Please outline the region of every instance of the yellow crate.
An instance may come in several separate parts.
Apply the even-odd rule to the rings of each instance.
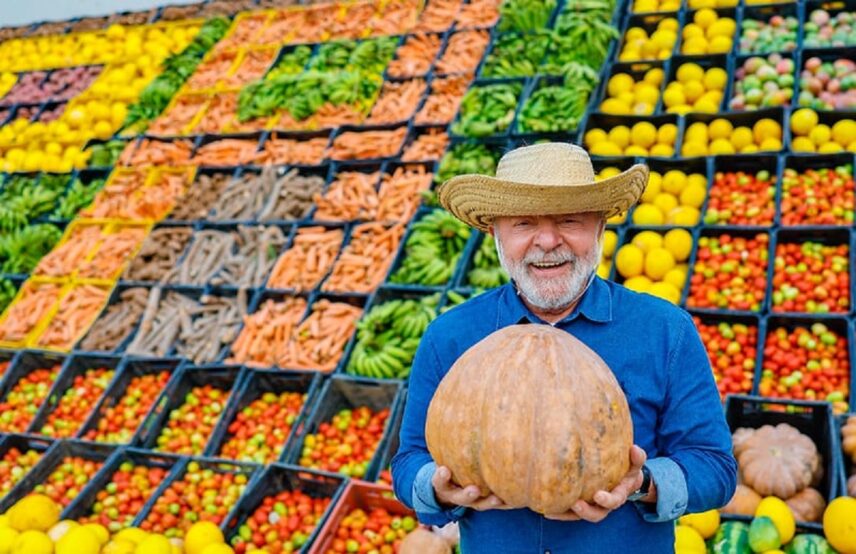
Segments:
[[[194,165],[186,166],[153,166],[146,183],[139,192],[141,195],[145,189],[155,185],[163,174],[183,175],[185,177],[183,193],[175,199],[177,203],[187,191],[194,181],[198,167]],[[159,222],[166,218],[172,210],[169,212],[165,213],[163,217],[156,220],[150,219],[134,220],[135,223],[148,224],[154,224]],[[129,222],[126,219],[125,223]]]
[[[84,337],[94,323],[102,313],[109,300],[116,283],[112,281],[102,285],[93,283],[81,282],[69,284],[52,309],[50,315],[42,320],[36,330],[28,339],[28,347],[52,352],[63,353],[70,352],[78,341]],[[62,347],[40,344],[42,338],[59,311],[63,301],[77,287],[94,285],[102,289],[106,292],[98,310],[95,311],[88,322],[81,328],[71,340],[67,346]]]
[[[72,282],[89,281],[102,281],[110,283],[116,282],[120,277],[129,263],[136,256],[144,242],[150,233],[153,226],[153,222],[137,221],[131,221],[112,218],[102,234],[105,237],[119,232],[124,229],[131,227],[142,228],[145,232],[144,237],[120,266],[111,276],[104,278],[94,278],[80,277],[77,270],[73,275]],[[92,261],[99,253],[103,244],[102,240],[89,254],[85,259],[84,263]]]
[[[90,219],[84,218],[77,218],[70,223],[66,228],[61,238],[51,251],[45,257],[49,256],[52,252],[64,246],[72,239],[74,234],[82,227],[100,227],[102,236],[106,232],[111,223],[111,219],[102,219],[94,218]],[[62,277],[55,277],[37,274],[38,266],[34,270],[34,277],[41,279],[72,279],[77,275],[78,268],[75,268],[69,275]],[[100,246],[100,240],[97,244],[93,245],[85,257],[84,255],[83,261],[88,261],[94,254]]]
[[[56,307],[66,291],[71,285],[70,280],[66,278],[32,277],[22,284],[11,303],[7,306],[5,311],[0,316],[0,326],[1,328],[18,303],[29,291],[33,287],[44,284],[53,284],[58,285],[60,289],[54,302],[45,312],[32,328],[29,330],[24,338],[18,341],[12,341],[0,340],[0,347],[8,349],[17,349],[26,348],[31,338],[39,329],[45,319],[55,312]]]
[[[222,51],[231,47],[226,46],[235,34],[242,23],[247,19],[258,18],[265,17],[265,21],[256,33],[257,34],[265,29],[275,14],[276,10],[269,9],[267,10],[256,10],[239,12],[235,17],[230,27],[218,43],[219,47],[216,44],[212,51]],[[252,42],[251,38],[248,42]]]

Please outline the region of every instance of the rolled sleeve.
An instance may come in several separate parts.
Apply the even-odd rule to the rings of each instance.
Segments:
[[[688,494],[686,478],[680,466],[669,458],[655,458],[647,461],[645,465],[649,470],[657,491],[657,503],[649,503],[639,502],[635,503],[645,521],[656,523],[670,521],[678,518],[686,511],[688,500]]]
[[[436,464],[432,462],[422,467],[417,474],[413,486],[413,501],[414,509],[417,513],[430,514],[442,514],[454,520],[459,518],[465,513],[466,508],[461,506],[451,509],[445,509],[440,506],[435,497],[432,481],[433,475],[436,469]]]

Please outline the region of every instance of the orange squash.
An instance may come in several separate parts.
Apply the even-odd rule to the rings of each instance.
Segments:
[[[543,324],[528,324],[507,327],[489,335],[466,351],[455,363],[439,385],[428,410],[426,428],[427,446],[436,463],[451,470],[454,482],[462,486],[477,485],[483,495],[493,493],[511,507],[526,507],[543,514],[566,513],[579,498],[590,501],[597,490],[611,490],[629,470],[629,454],[633,441],[632,423],[626,398],[614,375],[602,359],[583,343],[568,333]]]
[[[776,426],[765,425],[758,429],[744,442],[737,458],[744,482],[762,496],[776,496],[782,499],[787,499],[806,488],[811,484],[820,464],[820,458],[814,442],[808,437],[789,424],[782,423]]]
[[[762,499],[761,496],[748,486],[742,484],[738,484],[734,495],[727,505],[720,509],[720,512],[730,514],[754,516],[756,510]]]
[[[826,501],[819,491],[811,487],[807,487],[792,497],[786,500],[786,504],[789,506],[797,521],[812,522],[820,522],[826,505]]]

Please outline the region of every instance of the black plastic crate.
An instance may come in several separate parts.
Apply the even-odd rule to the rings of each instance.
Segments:
[[[627,74],[636,82],[641,82],[649,71],[653,69],[659,69],[663,71],[663,74],[659,84],[655,85],[658,91],[657,101],[651,107],[651,111],[648,115],[652,115],[661,111],[662,99],[662,94],[666,84],[666,77],[665,73],[666,65],[665,61],[641,61],[637,62],[618,62],[611,65],[608,73],[604,74],[604,80],[598,88],[591,94],[594,101],[593,108],[597,111],[605,113],[610,113],[603,110],[603,102],[610,98],[608,90],[608,84],[610,79],[616,75],[621,74]]]
[[[222,448],[233,435],[229,432],[229,428],[239,413],[266,393],[280,394],[286,392],[295,392],[305,395],[303,405],[291,426],[290,432],[283,439],[274,459],[279,459],[287,449],[293,437],[299,433],[305,419],[315,400],[322,379],[319,373],[269,370],[244,369],[239,390],[232,395],[221,418],[208,443],[205,454],[210,457],[227,458],[222,453]],[[249,462],[266,463],[264,459],[258,460],[243,459]]]
[[[0,436],[0,459],[4,459],[12,449],[16,449],[23,455],[30,451],[34,451],[38,453],[40,460],[50,448],[54,447],[58,442],[48,438],[41,438],[14,434]],[[25,477],[30,472],[28,471],[16,477],[0,482],[0,501],[9,492],[13,489],[15,484]],[[34,469],[38,462],[29,469]]]
[[[787,423],[813,440],[822,459],[823,467],[823,477],[817,489],[828,501],[838,496],[840,480],[839,473],[839,465],[836,460],[836,447],[838,443],[835,437],[835,425],[830,406],[822,402],[794,401],[771,399],[742,395],[735,395],[727,397],[725,409],[727,422],[732,432],[741,427],[755,429],[768,425],[777,425],[781,423]],[[803,523],[807,528],[816,531],[822,531],[822,525],[815,523]],[[749,516],[732,516],[743,521],[751,521]]]
[[[850,153],[837,153],[839,154],[816,155],[786,155],[784,165],[782,177],[782,202],[780,206],[780,221],[783,228],[790,227],[819,226],[824,224],[811,222],[805,224],[793,225],[785,223],[784,196],[784,176],[788,169],[793,170],[800,175],[810,170],[815,171],[823,169],[834,171],[839,167],[849,166],[852,180],[856,166],[854,162],[854,156]],[[848,206],[835,204],[832,208],[848,209],[852,211],[856,210],[856,204]],[[838,225],[844,226],[847,222]]]
[[[683,173],[688,177],[695,174],[704,176],[707,181],[707,190],[709,194],[712,170],[710,162],[715,158],[704,158],[699,157],[681,160],[659,159],[651,159],[647,160],[646,164],[651,172],[657,172],[662,179],[669,171],[679,171]],[[699,220],[695,226],[686,226],[682,225],[679,227],[695,227],[701,224],[704,205],[707,202],[708,194],[706,194],[704,203],[697,208],[699,212]],[[628,220],[632,225],[636,225],[633,221],[633,213],[642,202],[632,206],[628,213]],[[664,222],[662,226],[657,226],[665,229],[677,226],[664,218]],[[623,170],[628,169],[633,162],[633,159],[618,167]],[[678,199],[678,206],[681,206],[679,196]],[[661,192],[664,192],[661,187]]]
[[[239,534],[240,526],[250,518],[266,497],[271,497],[283,491],[300,491],[314,498],[329,498],[330,502],[317,524],[313,532],[296,552],[304,553],[308,551],[338,501],[348,482],[347,478],[339,475],[279,464],[272,464],[263,470],[253,485],[246,490],[228,518],[221,527],[228,541],[233,544]]]
[[[104,368],[113,372],[108,383],[113,382],[117,376],[117,368],[120,362],[120,357],[116,356],[80,354],[73,354],[66,362],[63,369],[30,426],[30,433],[54,436],[43,431],[43,427],[46,423],[49,416],[59,405],[63,397],[71,388],[76,378],[83,375],[90,369]],[[90,414],[80,422],[78,430],[82,427],[109,388],[109,383],[98,399],[90,408]],[[77,430],[67,436],[77,436]]]
[[[800,44],[802,48],[820,48],[819,44],[815,45],[813,41],[808,36],[805,26],[812,22],[811,16],[814,11],[820,9],[826,10],[832,18],[843,12],[847,12],[851,13],[856,12],[856,3],[852,0],[810,0],[803,6],[804,12],[803,19],[801,23],[801,27],[802,31]],[[827,48],[841,48],[838,46],[830,46]],[[848,42],[845,46],[850,46],[854,44]]]
[[[124,333],[115,333],[115,327],[109,327],[114,334],[111,342],[116,345],[112,348],[104,348],[111,343],[98,345],[85,343],[96,324],[105,326],[110,324],[104,322],[109,311],[115,306],[123,301],[122,295],[130,289],[141,289],[145,291],[147,299],[151,293],[152,288],[125,281],[118,284],[111,293],[101,313],[83,337],[76,343],[76,350],[90,352],[97,352],[107,354],[121,354],[134,338],[145,310],[140,311],[138,317],[129,325]],[[97,346],[102,346],[102,350],[92,350]],[[122,312],[117,312],[116,318]]]
[[[40,405],[46,401],[52,386],[60,377],[66,357],[62,355],[45,352],[27,350],[21,352],[7,370],[0,384],[0,402],[5,402],[8,393],[16,387],[22,377],[41,369],[50,369],[56,366],[60,366],[57,370],[57,376],[51,383]],[[32,417],[28,423],[28,428],[37,414],[39,406],[32,406]],[[7,428],[6,424],[3,424],[3,432],[14,432]],[[25,432],[26,428],[19,431]]]
[[[210,385],[222,391],[221,411],[218,417],[218,421],[222,419],[227,404],[232,394],[240,388],[240,368],[236,366],[213,366],[203,367],[183,366],[180,371],[169,383],[159,398],[155,407],[144,421],[141,427],[138,442],[141,448],[155,450],[159,436],[166,427],[172,411],[177,409],[184,405],[186,395],[195,387]],[[211,429],[211,434],[204,439],[206,446],[216,427],[216,422]],[[203,445],[200,454],[204,451],[205,445]]]
[[[742,15],[740,23],[738,27],[737,48],[738,55],[749,54],[768,54],[777,50],[765,49],[743,49],[740,42],[745,32],[742,27],[744,22],[748,20],[759,21],[768,24],[771,18],[775,16],[780,16],[784,18],[792,17],[797,18],[797,29],[794,30],[794,38],[791,44],[786,44],[783,51],[787,52],[791,52],[796,50],[801,42],[802,32],[803,27],[802,22],[802,16],[799,5],[795,2],[790,3],[771,5],[747,5],[743,7]]]
[[[676,38],[672,47],[672,55],[678,54],[681,42],[680,30],[683,26],[683,21],[684,17],[681,12],[673,13],[667,13],[648,14],[632,14],[624,20],[624,24],[621,28],[621,32],[614,51],[615,61],[640,62],[644,61],[653,62],[659,61],[656,56],[653,58],[642,58],[634,60],[621,60],[620,55],[625,46],[627,30],[636,27],[643,29],[648,37],[655,31],[660,23],[666,19],[676,19],[678,22],[678,30]]]
[[[780,218],[781,194],[781,181],[782,169],[779,157],[774,154],[758,153],[760,154],[719,156],[714,157],[710,172],[708,195],[701,209],[702,223],[707,226],[716,228],[727,226],[769,228],[778,224]],[[768,172],[771,180],[770,187],[776,188],[773,197],[768,203],[775,209],[769,224],[742,224],[731,222],[720,224],[708,219],[710,209],[711,193],[716,186],[716,177],[718,173],[735,173],[742,172],[748,175],[755,176],[762,171]]]
[[[768,108],[752,111],[716,113],[691,113],[683,117],[686,130],[694,123],[699,122],[709,125],[713,120],[722,118],[730,121],[734,129],[741,127],[748,127],[751,131],[760,119],[771,119],[778,123],[781,129],[781,147],[776,150],[762,150],[756,153],[737,154],[747,156],[761,154],[776,153],[789,148],[790,128],[789,121],[782,106],[774,108]],[[675,151],[682,152],[683,144]]]
[[[34,468],[0,501],[0,511],[5,511],[21,498],[34,491],[36,487],[43,484],[59,467],[67,457],[76,457],[102,465],[118,451],[112,446],[95,444],[69,440],[57,442],[54,447],[49,449]],[[85,481],[67,490],[64,506],[66,506],[83,491],[87,483],[95,474]]]
[[[118,372],[110,386],[94,408],[90,416],[81,428],[78,436],[83,440],[94,440],[100,428],[99,423],[108,410],[116,408],[121,405],[128,394],[128,387],[133,379],[149,375],[156,375],[166,370],[171,379],[177,375],[181,360],[176,358],[142,359],[136,358],[124,358],[118,368]],[[152,403],[140,421],[140,425],[131,434],[127,443],[135,445],[140,426],[149,418],[155,416],[154,412],[157,408],[156,398],[147,399]],[[164,410],[162,402],[159,410]]]
[[[586,119],[584,131],[587,133],[594,129],[600,129],[607,133],[613,128],[622,125],[627,127],[632,130],[633,126],[638,123],[645,122],[650,123],[657,129],[666,124],[672,124],[677,126],[678,130],[674,145],[667,145],[673,147],[673,153],[671,157],[678,155],[681,131],[680,120],[676,114],[668,114],[653,116],[621,116],[598,113],[590,114]],[[613,155],[605,156],[596,153],[592,156],[598,159],[606,157],[612,159],[620,157],[630,157],[635,154],[623,152],[619,155]]]
[[[352,409],[362,406],[367,406],[374,412],[384,409],[390,409],[390,414],[386,421],[383,434],[362,478],[371,481],[375,480],[379,470],[380,458],[389,436],[395,412],[400,407],[400,399],[404,386],[403,382],[390,380],[380,381],[335,375],[326,381],[310,414],[301,433],[294,440],[291,449],[285,453],[280,461],[298,466],[306,436],[315,433],[321,423],[330,421],[341,409]]]

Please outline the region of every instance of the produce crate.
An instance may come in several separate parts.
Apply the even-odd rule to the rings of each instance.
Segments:
[[[797,18],[798,24],[793,43],[792,48],[784,51],[795,51],[802,42],[804,19],[803,11],[796,2],[782,4],[744,6],[742,11],[741,24],[738,28],[737,49],[737,54],[755,54],[759,55],[771,53],[778,50],[769,48],[763,49],[759,49],[745,50],[741,48],[740,41],[745,33],[739,30],[743,23],[748,20],[760,21],[769,24],[770,18],[776,16],[780,16],[784,18],[792,17]]]
[[[327,278],[338,255],[342,248],[348,241],[351,227],[348,223],[342,222],[328,222],[311,221],[300,223],[295,225],[287,243],[280,251],[277,257],[277,260],[262,287],[263,291],[268,291],[292,295],[303,293],[307,295],[319,290],[320,285]],[[295,239],[299,234],[302,229],[320,227],[326,232],[337,230],[342,230],[342,242],[336,254],[330,262],[330,266],[326,272],[322,275],[311,289],[300,290],[300,287],[287,287],[275,286],[273,282],[274,273],[278,274],[277,267],[281,262],[283,255],[293,248],[300,248],[295,244]],[[294,269],[294,268],[288,265],[288,269]],[[262,302],[257,302],[256,306]]]
[[[80,430],[78,436],[82,440],[91,440],[86,436],[92,432],[93,436],[99,429],[99,423],[109,409],[119,406],[129,393],[128,388],[134,378],[156,375],[163,371],[168,372],[173,379],[178,377],[181,360],[176,358],[140,359],[142,358],[124,357],[119,365],[117,373],[110,386],[93,409],[89,417]],[[152,398],[152,404],[146,411],[141,423],[156,417],[164,411],[166,406],[166,400],[159,403],[155,402],[156,398]],[[127,444],[138,444],[141,428],[134,430]],[[162,391],[158,391],[159,398]]]
[[[326,181],[331,168],[326,163],[318,166],[282,166],[277,168],[276,173],[277,180],[281,178],[292,171],[297,171],[297,175],[304,178],[317,178]],[[304,216],[284,219],[280,218],[272,218],[260,219],[261,214],[256,214],[255,219],[260,224],[290,225],[294,224],[307,223],[312,221],[315,208],[314,200],[311,200],[311,204],[306,211]],[[295,195],[291,194],[292,198]]]
[[[336,532],[343,519],[354,509],[362,509],[367,512],[372,509],[379,508],[387,510],[391,515],[409,516],[415,519],[415,513],[393,498],[388,497],[392,492],[390,488],[368,483],[356,481],[351,481],[347,486],[320,531],[311,549],[309,550],[310,554],[324,554],[331,548],[336,536]]]
[[[454,286],[461,288],[480,288],[470,282],[469,274],[475,267],[475,258],[477,253],[485,241],[490,240],[488,235],[474,229],[471,239],[471,248],[466,249],[466,255],[454,281]],[[502,267],[498,263],[496,267]]]
[[[848,419],[853,414],[841,414],[836,419],[836,432],[835,436],[838,441],[837,450],[840,457],[838,460],[841,468],[838,475],[840,480],[839,487],[839,492],[841,496],[845,496],[849,494],[848,486],[849,480],[856,472],[856,465],[851,457],[843,452],[841,429],[846,423]]]
[[[406,404],[406,398],[408,389],[403,389],[400,404],[400,408],[395,415],[390,431],[389,438],[380,461],[378,475],[375,481],[379,484],[390,487],[392,486],[391,463],[393,459],[398,452],[400,445],[400,436]]]
[[[412,125],[408,138],[406,139],[401,160],[408,163],[423,162],[430,163],[432,168],[432,172],[436,170],[436,166],[442,157],[449,142],[449,137],[447,131],[448,125]],[[422,155],[417,157],[422,159],[408,159],[410,149],[414,144],[430,134],[444,135],[444,139],[439,147],[438,146],[436,155]]]
[[[463,98],[462,103],[455,118],[452,122],[450,128],[450,137],[457,139],[467,139],[474,138],[478,139],[487,138],[507,138],[515,127],[517,118],[521,107],[521,101],[525,96],[528,84],[528,80],[524,78],[510,78],[508,79],[478,79],[472,82]],[[459,132],[455,129],[462,123],[463,105],[467,94],[477,89],[483,89],[487,87],[500,86],[502,85],[510,85],[514,90],[516,101],[513,118],[504,129],[499,130],[485,134],[469,135]]]
[[[197,367],[185,365],[175,374],[159,397],[155,405],[142,424],[138,432],[136,443],[141,448],[154,450],[157,446],[157,439],[168,423],[171,412],[184,405],[186,395],[195,387],[210,385],[221,390],[227,396],[221,400],[221,409],[225,410],[227,402],[235,391],[239,390],[243,383],[240,379],[240,368],[236,366],[219,366]],[[221,411],[218,421],[223,418],[223,411]],[[206,439],[206,444],[211,440],[211,434]],[[217,425],[213,425],[211,430],[212,434]]]
[[[780,219],[781,195],[781,183],[783,168],[780,157],[774,154],[757,154],[747,155],[717,156],[713,158],[708,180],[709,184],[708,194],[702,209],[702,221],[704,225],[714,228],[725,226],[736,226],[750,228],[757,227],[768,228],[779,224]],[[770,224],[728,222],[720,224],[716,220],[710,219],[714,214],[710,212],[711,206],[711,194],[717,186],[716,177],[717,173],[737,173],[742,172],[753,177],[762,171],[767,171],[772,179],[771,187],[775,187],[775,192],[767,207],[775,209]],[[749,191],[745,194],[751,201],[758,197],[753,191]]]
[[[852,174],[856,169],[853,155],[849,153],[838,153],[840,154],[816,155],[799,155],[789,154],[785,156],[784,167],[785,171],[789,169],[795,170],[799,175],[811,170],[815,171],[823,169],[829,169],[834,171],[836,167],[849,166]],[[820,223],[810,222],[803,224],[791,225],[784,221],[786,215],[785,210],[784,182],[782,182],[782,190],[780,208],[780,226],[785,227],[826,226]],[[849,205],[845,204],[839,205],[837,200],[830,199],[833,208],[839,207],[853,211],[856,207],[856,203]],[[793,204],[801,206],[805,204],[796,198]],[[846,226],[846,222],[841,224],[829,226]]]
[[[278,394],[286,392],[294,392],[307,395],[302,407],[296,417],[290,431],[280,446],[280,450],[276,458],[280,458],[282,453],[287,451],[292,440],[299,433],[320,388],[321,377],[318,373],[269,370],[257,370],[245,368],[240,379],[241,383],[240,388],[232,395],[218,424],[211,436],[205,452],[208,457],[227,457],[222,454],[222,448],[232,436],[229,429],[238,414],[252,403],[267,393]]]
[[[713,171],[709,158],[691,158],[683,160],[657,159],[649,159],[646,163],[650,171],[658,173],[662,179],[669,171],[679,171],[688,176],[696,174],[705,176],[707,183],[707,191],[704,204],[698,208],[699,214],[699,221],[694,225],[679,225],[667,222],[669,214],[663,213],[664,217],[663,225],[638,224],[634,222],[634,213],[643,202],[639,202],[628,210],[629,221],[632,226],[640,225],[648,227],[657,227],[665,231],[672,227],[697,227],[701,224],[705,205],[708,201],[710,189],[713,181]],[[606,164],[604,159],[604,165],[611,165],[622,170],[628,169],[634,163],[632,159],[622,164]],[[674,195],[678,203],[677,206],[682,206],[679,195]],[[667,192],[661,186],[661,193]]]
[[[19,500],[34,491],[37,485],[43,484],[62,464],[67,457],[75,457],[103,465],[119,451],[112,446],[88,443],[70,440],[57,441],[42,457],[39,462],[0,502],[0,511],[4,512]],[[86,484],[94,475],[76,487],[80,489],[76,494],[69,490],[71,497],[67,497],[66,505],[84,491]]]
[[[699,122],[709,125],[714,120],[721,118],[730,121],[734,129],[744,126],[751,129],[761,119],[772,119],[780,125],[782,134],[781,142],[782,148],[775,151],[770,150],[749,154],[735,154],[742,156],[752,156],[759,154],[776,153],[784,149],[790,149],[790,128],[789,121],[783,107],[767,108],[749,112],[730,112],[709,114],[705,113],[691,113],[684,116],[684,132],[694,123]],[[676,147],[676,152],[680,153],[683,146],[683,139],[680,147]],[[684,140],[685,135],[681,135]]]
[[[74,500],[63,511],[62,518],[67,519],[80,520],[88,516],[94,517],[93,508],[98,501],[97,495],[102,491],[112,482],[114,473],[124,464],[129,463],[138,466],[163,469],[166,473],[164,480],[169,480],[174,469],[179,466],[182,459],[178,456],[167,454],[155,454],[151,452],[133,448],[121,448],[116,451],[116,455],[109,458],[101,469]],[[160,484],[153,488],[149,497],[136,499],[141,503],[140,510],[144,509],[155,495]],[[113,532],[125,526],[120,526]]]
[[[141,319],[143,315],[142,310],[139,315],[132,323],[128,322],[129,328],[127,333],[118,343],[115,348],[106,350],[90,350],[83,347],[83,342],[87,338],[92,327],[80,338],[76,345],[77,350],[102,353],[107,354],[121,354],[131,342],[136,334]],[[145,289],[149,295],[153,287],[138,285],[133,282],[123,281],[118,284],[113,290],[106,303],[104,308],[99,316],[93,324],[98,323],[100,319],[104,317],[111,308],[122,301],[122,293],[130,289],[139,288]]]
[[[659,69],[663,71],[663,75],[660,84],[656,87],[658,90],[658,98],[656,103],[652,108],[651,115],[662,112],[662,94],[667,83],[665,71],[667,69],[665,61],[641,61],[639,62],[619,62],[605,66],[610,70],[603,74],[603,78],[599,86],[592,95],[592,103],[585,113],[603,112],[602,103],[606,100],[610,98],[608,90],[608,83],[611,78],[618,74],[627,74],[636,82],[642,81],[646,73],[652,69]]]
[[[333,186],[343,173],[362,173],[371,181],[371,187],[376,195],[379,190],[381,179],[384,174],[387,163],[382,161],[351,161],[349,162],[333,162],[330,167],[321,196],[326,200]],[[329,224],[340,224],[352,222],[362,222],[376,220],[367,214],[361,217],[353,218],[343,218],[327,217],[325,213],[319,214],[318,202],[314,203],[310,218],[313,223],[324,225]],[[352,187],[344,186],[342,192],[349,193]],[[333,204],[339,203],[331,200]]]
[[[663,237],[669,231],[661,227],[647,226],[634,226],[627,229],[623,235],[621,243],[617,243],[616,254],[624,246],[632,243],[635,237],[643,232],[653,232]],[[674,299],[676,305],[683,305],[690,285],[691,265],[688,265],[688,271],[683,286],[680,288],[678,297]],[[690,229],[688,231],[691,236],[693,247],[689,255],[698,248],[699,231]],[[613,274],[611,271],[612,280],[620,284],[624,284],[626,280],[615,267]],[[653,283],[664,282],[665,279],[656,280],[649,278]],[[676,265],[684,263],[689,264],[690,257],[685,262],[677,262]],[[643,267],[642,275],[647,276]]]
[[[50,369],[56,366],[60,366],[57,370],[57,376],[51,384],[45,394],[45,398],[41,402],[46,401],[50,389],[62,373],[62,369],[67,357],[53,353],[26,350],[19,353],[5,373],[0,383],[0,402],[5,402],[10,391],[14,389],[21,379],[33,372],[42,369]],[[31,424],[38,411],[38,406],[33,406],[32,416],[27,427]],[[22,433],[26,429],[21,429]]]
[[[30,470],[34,469],[40,459],[52,448],[59,443],[49,438],[40,438],[14,434],[9,434],[0,436],[0,460],[4,460],[11,449],[17,449],[22,455],[30,451],[37,452],[38,458],[33,466],[27,469],[21,475],[4,477],[0,483],[0,501],[5,497],[6,493],[10,492],[16,484],[28,474]]]
[[[475,171],[489,175],[494,175],[497,163],[503,154],[510,150],[511,146],[506,139],[487,139],[480,141],[452,138],[450,145],[441,159],[434,177],[435,184],[439,184],[455,176]],[[488,163],[490,157],[491,164]]]
[[[768,61],[769,57],[774,54],[780,56],[784,60],[788,60],[792,61],[794,69],[790,74],[793,79],[791,89],[793,93],[791,99],[779,105],[785,107],[797,105],[797,90],[799,86],[801,68],[797,66],[801,57],[798,52],[784,52],[782,53],[750,54],[743,54],[732,59],[733,65],[733,70],[730,75],[729,84],[728,95],[725,99],[723,109],[736,111],[745,110],[751,111],[758,108],[749,109],[745,107],[743,108],[732,106],[732,102],[737,94],[737,88],[738,78],[736,72],[742,68],[747,60],[758,57]]]
[[[235,166],[252,164],[255,158],[261,150],[261,146],[265,133],[261,132],[222,135],[202,135],[196,141],[191,157],[191,163],[197,163],[201,168],[208,167],[223,169],[235,168]],[[215,144],[223,140],[241,140],[246,146],[239,154],[221,162],[211,163],[215,160],[205,155],[213,148],[218,148],[210,145]],[[202,150],[207,146],[210,150]]]
[[[575,125],[563,125],[563,128],[556,130],[524,130],[522,119],[524,111],[528,103],[538,91],[550,87],[563,87],[566,80],[562,77],[555,77],[541,76],[531,79],[519,103],[518,111],[512,130],[512,136],[516,138],[522,138],[534,141],[548,139],[555,141],[578,142],[577,137],[593,99],[597,96],[597,84],[592,88],[585,102],[586,109],[580,113]]]
[[[675,142],[672,146],[674,150],[672,157],[678,156],[680,152],[681,135],[683,134],[682,118],[672,114],[653,116],[619,116],[600,113],[590,113],[581,127],[585,131],[583,136],[593,129],[601,129],[607,133],[616,126],[625,126],[631,129],[635,124],[643,122],[651,123],[657,129],[666,124],[672,124],[677,126],[677,131]],[[606,158],[611,159],[619,157],[634,157],[635,154],[623,152],[619,155],[602,156],[598,154],[592,154],[593,160]]]
[[[680,30],[685,26],[685,14],[682,10],[676,13],[633,14],[625,19],[623,25],[619,26],[620,34],[617,44],[608,60],[613,63],[626,61],[629,62],[639,62],[646,61],[651,62],[662,61],[655,58],[641,58],[637,60],[622,60],[621,55],[626,43],[626,34],[629,29],[636,27],[643,29],[648,37],[656,30],[658,25],[665,19],[676,19],[678,22],[678,27],[677,36],[672,47],[672,56],[680,54],[679,48],[681,41]]]
[[[856,300],[855,283],[852,277],[853,269],[856,265],[856,253],[854,249],[852,234],[848,229],[834,228],[828,228],[806,227],[797,229],[793,228],[781,228],[776,233],[776,247],[771,253],[775,261],[778,245],[811,242],[832,246],[846,245],[848,266],[846,273],[849,277],[850,282],[847,291],[849,298],[849,305],[844,311],[829,311],[833,315],[847,315],[853,313]],[[782,310],[777,310],[773,301],[774,286],[773,279],[778,272],[774,271],[769,277],[768,281],[767,302],[767,309],[772,313],[782,314],[789,312]],[[813,273],[809,267],[803,274],[807,275]],[[790,312],[794,313],[812,313],[810,312]]]
[[[180,200],[186,201],[196,188],[200,187],[199,181],[201,176],[205,176],[209,178],[216,176],[224,176],[228,181],[224,188],[228,187],[228,183],[234,178],[239,169],[239,165],[234,167],[218,168],[200,168],[197,172],[193,183],[185,196]],[[206,220],[213,206],[213,202],[207,206],[208,208],[202,216],[194,218],[181,218],[175,216],[175,209],[167,216],[166,223],[190,225],[202,220]],[[212,195],[211,200],[216,201],[219,195]]]
[[[328,160],[328,156],[335,130],[329,128],[314,130],[281,129],[278,118],[274,115],[269,126],[271,130],[263,135],[259,150],[259,156],[264,152],[268,154],[264,162],[256,162],[255,165],[260,166],[265,164],[286,165],[304,168],[324,167]],[[275,148],[280,147],[284,141],[303,143],[311,142],[318,145],[315,159],[308,160],[302,159],[275,159],[277,153]],[[291,148],[281,148],[287,153]],[[323,149],[319,147],[324,144]]]
[[[362,406],[367,406],[374,412],[384,409],[390,409],[390,414],[386,421],[382,437],[369,463],[363,478],[369,481],[375,480],[379,470],[380,459],[389,436],[396,411],[400,409],[400,401],[404,385],[403,381],[386,380],[382,381],[335,375],[325,382],[309,415],[301,432],[293,440],[290,450],[283,454],[281,462],[298,466],[305,438],[310,434],[316,433],[320,424],[331,420],[334,415],[343,409],[352,409]]]
[[[835,111],[815,110],[818,116],[818,124],[824,124],[832,128],[837,122],[847,120],[856,121],[856,111]],[[788,120],[786,120],[788,127],[787,131],[788,141],[784,147],[789,151],[793,150],[793,141],[799,136],[790,129],[790,125]],[[842,151],[846,150],[847,146],[843,146]]]
[[[718,19],[729,18],[735,22],[735,30],[730,37],[732,40],[732,47],[723,54],[733,55],[739,37],[740,21],[737,7],[728,7],[724,8],[716,7],[712,8],[716,13]],[[683,11],[681,25],[679,31],[682,31],[687,25],[694,22],[694,16],[699,10],[688,7]],[[689,55],[682,52],[685,40],[684,40],[681,32],[679,32],[675,47],[675,55]],[[695,55],[697,57],[712,55],[707,53]]]
[[[837,459],[836,449],[838,442],[835,436],[835,424],[830,407],[827,403],[803,401],[768,399],[754,396],[732,395],[727,398],[725,409],[727,422],[732,432],[741,427],[758,428],[764,425],[777,425],[781,423],[787,423],[812,439],[822,457],[824,468],[824,476],[818,489],[827,501],[838,496],[842,470]],[[805,527],[815,532],[822,532],[822,524],[804,522]],[[749,516],[733,516],[735,520],[750,521]]]
[[[829,14],[831,19],[843,12],[847,12],[852,13],[856,10],[856,6],[852,0],[809,0],[805,3],[803,19],[801,22],[801,29],[803,29],[801,36],[800,46],[806,49],[815,48],[807,33],[804,28],[805,24],[812,21],[811,14],[816,10],[821,9],[825,10]],[[852,44],[845,44],[846,47]]]
[[[676,55],[669,60],[663,85],[662,91],[664,92],[670,83],[677,82],[677,73],[679,68],[686,63],[692,63],[701,67],[705,72],[714,67],[723,69],[730,77],[726,83],[725,89],[722,92],[722,100],[718,107],[717,113],[727,110],[733,84],[733,77],[735,68],[733,64],[733,57],[725,54],[713,54],[701,56],[685,55]],[[657,114],[667,113],[667,109],[663,101],[663,96],[661,92],[660,101]]]
[[[29,431],[34,434],[46,434],[41,432],[42,428],[46,423],[49,415],[57,408],[63,397],[73,387],[76,377],[84,375],[89,369],[105,368],[114,372],[110,380],[111,385],[118,376],[118,368],[121,358],[117,356],[81,354],[74,354],[66,360],[63,369],[30,426]],[[96,401],[90,407],[91,411],[79,424],[79,431],[94,412],[94,408],[99,404],[101,399],[109,389],[109,385],[104,392],[98,396]],[[78,432],[76,432],[69,436],[78,436]]]
[[[283,491],[300,491],[314,498],[330,498],[330,504],[325,510],[314,530],[306,539],[305,544],[294,552],[304,553],[309,551],[319,532],[336,506],[348,484],[348,479],[339,475],[278,464],[271,464],[262,471],[253,485],[246,490],[232,512],[231,516],[221,526],[229,542],[234,545],[241,527],[261,505],[264,499]]]

